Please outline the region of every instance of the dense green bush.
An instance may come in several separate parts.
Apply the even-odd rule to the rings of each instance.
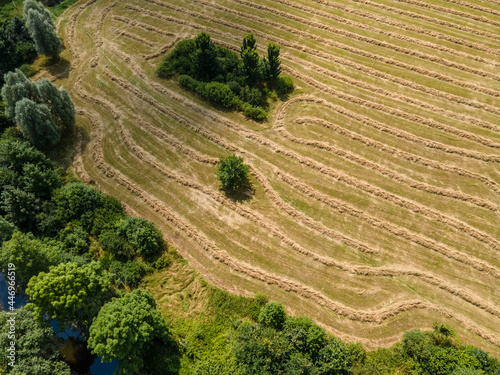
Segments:
[[[214,103],[219,104],[227,108],[231,108],[234,107],[236,97],[228,85],[218,82],[211,82],[206,84],[203,90],[203,96]]]
[[[189,90],[189,91],[193,91],[195,92],[197,91],[200,84],[199,82],[190,76],[189,75],[183,74],[178,77],[178,81],[181,86]]]
[[[155,224],[143,218],[137,217],[128,217],[119,225],[118,232],[125,236],[129,242],[133,245],[138,254],[145,256],[150,256],[158,252],[163,247],[163,239],[162,234],[155,225]]]
[[[276,302],[268,302],[262,309],[259,316],[259,322],[264,326],[270,327],[278,330],[282,329],[286,319],[286,313],[283,307],[280,303]]]
[[[276,91],[280,94],[285,94],[289,93],[294,90],[294,86],[293,81],[291,77],[285,76],[287,77],[279,77],[277,80],[277,84]]]
[[[139,283],[146,274],[147,270],[144,264],[137,261],[130,261],[124,262],[116,261],[112,261],[110,267],[110,272],[116,274],[114,281],[118,284],[123,283],[131,287],[137,287]]]
[[[247,165],[243,164],[243,158],[237,156],[233,154],[226,157],[221,157],[219,162],[218,169],[216,175],[219,180],[221,189],[227,189],[235,191],[239,190],[246,187],[250,184],[249,179],[249,169]]]

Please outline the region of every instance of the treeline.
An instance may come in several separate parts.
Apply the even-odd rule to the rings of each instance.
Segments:
[[[45,346],[48,341],[53,342],[54,338],[48,334],[45,314],[57,320],[62,328],[71,325],[79,328],[91,348],[105,360],[121,359],[120,368],[123,373],[135,373],[141,368],[144,373],[175,373],[177,367],[176,346],[165,320],[155,308],[156,304],[150,293],[139,290],[128,295],[125,291],[138,286],[144,276],[155,269],[167,267],[177,255],[169,249],[155,225],[145,219],[127,216],[120,202],[66,175],[50,160],[9,128],[0,139],[0,264],[3,272],[11,262],[16,266],[16,283],[22,289],[27,286],[26,292],[30,303],[20,315],[20,333],[25,332],[24,327],[32,327],[27,335],[16,341],[17,353],[16,368],[8,367],[7,351],[0,352],[0,365],[7,373],[20,374],[35,364],[40,364],[47,374],[70,374],[68,366],[61,362],[61,358],[51,345]],[[0,342],[7,342],[7,329],[0,333]],[[37,332],[40,336],[40,342],[27,342]],[[0,318],[0,324],[7,324],[4,313]],[[129,322],[124,328],[123,321]]]
[[[266,58],[259,57],[255,37],[251,34],[246,35],[242,42],[241,51],[239,55],[225,47],[212,42],[209,34],[203,32],[194,39],[189,39],[178,42],[172,52],[168,54],[158,67],[157,72],[158,76],[165,78],[175,77],[180,85],[189,90],[197,93],[208,100],[223,107],[241,111],[247,116],[256,120],[264,120],[267,116],[268,98],[276,100],[279,95],[287,94],[293,90],[293,80],[289,77],[281,77],[281,63],[279,59],[280,47],[273,43],[268,44],[268,54]]]
[[[22,71],[26,74],[30,72],[30,68],[28,64],[32,63],[37,54],[41,54],[51,57],[56,57],[61,53],[62,43],[56,32],[55,25],[49,13],[42,4],[34,0],[26,0],[23,4],[23,17],[21,18],[16,15],[10,20],[0,23],[0,86],[4,85],[4,74],[17,68],[22,67]]]

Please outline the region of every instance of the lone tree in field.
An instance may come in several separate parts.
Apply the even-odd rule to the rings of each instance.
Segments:
[[[61,51],[62,43],[55,30],[55,25],[50,16],[50,13],[39,3],[34,0],[26,0],[24,4],[23,13],[28,31],[35,44],[35,48],[39,54],[43,54],[50,57],[57,57]]]
[[[225,158],[221,157],[219,163],[218,169],[216,175],[220,181],[220,185],[221,189],[226,189],[236,191],[248,186],[250,185],[249,178],[249,169],[247,165],[243,164],[243,158],[237,156],[233,154],[226,157]]]
[[[280,47],[273,43],[269,43],[268,46],[267,70],[267,79],[270,81],[274,81],[280,75],[281,71],[281,62],[279,59]]]

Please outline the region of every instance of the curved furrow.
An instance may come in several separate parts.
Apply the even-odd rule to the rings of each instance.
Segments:
[[[455,44],[491,54],[494,55],[500,55],[500,49],[491,48],[484,45],[465,40],[466,39],[451,36],[447,34],[442,33],[420,27],[407,22],[402,22],[388,17],[378,16],[377,13],[364,11],[353,7],[348,6],[329,0],[309,0],[314,2],[334,9],[338,9],[344,12],[360,16],[384,24],[423,35],[450,42]]]
[[[263,23],[266,27],[271,26],[289,32],[293,35],[300,35],[310,39],[316,40],[326,45],[341,49],[354,54],[410,71],[445,82],[469,89],[475,91],[481,92],[491,96],[500,96],[498,91],[488,89],[477,85],[462,81],[416,66],[408,64],[363,50],[341,43],[315,35],[266,19],[246,13],[241,12],[202,0],[192,0],[201,4],[227,13],[236,15],[244,19],[251,20],[259,23]],[[252,33],[282,45],[288,45],[285,41],[260,31],[265,28],[259,28],[253,29],[242,25],[227,21],[218,19],[180,7],[157,0],[145,0],[145,1],[182,13],[201,19],[235,29],[247,33]],[[495,113],[500,113],[500,110],[491,106],[485,106]]]
[[[149,153],[135,142],[120,119],[120,132],[125,143],[136,157],[159,171],[166,177],[183,186],[200,191],[221,204],[228,207],[239,215],[252,221],[286,244],[295,251],[325,265],[332,267],[354,274],[368,276],[388,276],[392,277],[403,276],[412,276],[448,292],[495,316],[500,318],[500,310],[484,302],[467,292],[449,285],[449,283],[427,273],[409,269],[394,269],[387,267],[382,268],[362,266],[353,266],[346,263],[339,262],[330,257],[321,256],[305,248],[287,236],[257,213],[242,205],[238,205],[224,195],[206,187],[171,170],[160,163]],[[217,163],[218,159],[201,154],[185,146],[181,142],[150,125],[142,121],[141,125],[146,127],[147,131],[151,130],[160,135],[159,139],[164,139],[184,154],[196,161],[213,165]],[[251,172],[259,173],[253,166]],[[370,219],[377,221],[376,217]],[[358,214],[363,214],[358,209]]]
[[[467,19],[477,21],[486,24],[490,26],[500,26],[500,22],[495,21],[483,16],[478,15],[465,12],[436,5],[428,2],[424,2],[416,0],[395,0],[400,2],[418,6],[424,8],[435,10],[445,14],[449,14],[461,17]],[[473,8],[479,10],[495,15],[500,16],[500,12],[498,12],[492,9],[483,7],[477,7]]]
[[[358,87],[364,90],[384,96],[404,103],[408,103],[430,111],[433,113],[439,113],[447,117],[478,126],[500,133],[500,126],[486,121],[480,120],[470,116],[440,108],[433,105],[411,97],[393,92],[349,77],[340,73],[329,70],[317,65],[300,59],[288,53],[282,53],[281,56],[285,59],[308,68],[315,72],[336,80]],[[445,131],[452,132],[447,129],[455,131],[453,127],[447,126],[434,121],[435,125],[428,125],[440,129],[439,125],[446,128]],[[470,134],[475,138],[474,134],[467,132],[456,134],[468,139]]]
[[[219,116],[214,112],[203,108],[185,99],[181,99],[183,103],[197,112],[202,113],[208,118],[229,128],[236,131],[246,137],[268,147],[275,152],[278,152],[337,180],[373,195],[379,197],[395,204],[401,207],[422,215],[431,220],[435,220],[454,228],[459,231],[486,244],[490,247],[496,250],[500,250],[500,245],[499,241],[487,234],[455,218],[445,215],[434,209],[429,208],[421,204],[386,191],[382,189],[333,169],[308,157],[304,157],[293,151],[281,147],[275,143],[255,134],[228,120]],[[110,79],[118,84],[124,89],[130,92],[140,99],[156,107],[162,106],[155,99],[143,93],[123,79],[116,76],[108,70],[104,68],[104,72]],[[276,121],[278,128],[283,120],[286,104],[282,106]],[[159,87],[163,92],[170,91],[156,84],[151,85],[156,89]],[[170,95],[175,99],[176,95]]]
[[[446,116],[498,132],[500,132],[500,126],[465,115],[442,109],[435,106],[404,95],[400,95],[343,75],[323,68],[314,64],[302,61],[287,53],[281,55],[288,60],[298,63],[324,75],[357,87],[388,97],[426,109],[430,110],[434,113],[440,113]],[[440,123],[430,119],[424,119],[422,116],[410,115],[402,111],[396,111],[398,116],[410,121],[422,123],[431,127],[452,133],[464,138],[497,148],[500,145],[484,137],[480,137],[472,133],[463,131]],[[128,24],[131,20],[121,16],[119,19]],[[354,99],[360,102],[360,99],[346,94],[345,98]],[[370,103],[371,106],[380,109],[381,105]],[[192,25],[184,21],[183,24],[200,28],[200,26]],[[394,110],[386,106],[382,106],[385,109],[389,108],[393,115]],[[162,48],[162,53],[167,51]],[[173,46],[171,42],[168,47]],[[230,46],[233,50],[235,46]],[[158,56],[155,52],[154,57]]]
[[[354,321],[369,322],[381,324],[384,320],[410,310],[427,308],[438,309],[432,305],[418,300],[404,301],[380,309],[369,311],[358,311],[336,302],[317,291],[300,283],[268,272],[235,259],[228,255],[226,251],[220,249],[204,236],[196,230],[193,226],[165,207],[163,203],[150,194],[140,188],[119,171],[105,162],[101,147],[103,127],[96,118],[83,110],[79,110],[80,114],[87,117],[99,134],[95,136],[92,152],[96,165],[106,177],[111,178],[116,182],[125,187],[133,194],[137,196],[183,233],[193,240],[214,259],[227,266],[234,271],[239,272],[251,278],[271,285],[275,285],[288,292],[293,292],[318,304],[327,308],[338,315]],[[80,87],[79,92],[84,94],[86,99],[90,96]],[[98,104],[101,100],[93,97],[93,102]],[[107,108],[106,103],[102,107]]]
[[[417,181],[405,175],[396,172],[379,164],[370,161],[364,158],[326,142],[305,139],[294,136],[287,131],[285,127],[281,127],[276,129],[284,138],[298,144],[305,145],[332,152],[336,155],[372,170],[380,174],[413,188],[429,193],[454,199],[484,208],[494,212],[498,212],[498,206],[493,203],[477,197],[450,189],[441,188],[422,182]]]
[[[500,278],[500,270],[488,263],[471,256],[462,253],[438,242],[424,235],[418,234],[407,229],[377,218],[338,199],[332,198],[325,194],[321,193],[282,171],[276,170],[275,172],[278,177],[298,191],[327,205],[341,213],[346,213],[367,223],[374,227],[380,228],[392,234],[434,251],[454,260],[472,267],[477,270],[485,272],[496,278]]]
[[[400,9],[382,4],[379,4],[369,0],[352,0],[355,2],[363,4],[390,12],[410,17],[416,19],[418,19],[441,26],[452,28],[465,32],[485,37],[491,39],[496,40],[500,40],[500,35],[498,35],[476,29],[456,23],[449,22],[432,17],[421,14]]]
[[[350,130],[345,129],[328,121],[318,118],[303,116],[295,120],[296,123],[301,124],[314,123],[329,129],[374,148],[388,153],[397,157],[403,158],[411,162],[430,168],[447,172],[466,177],[479,181],[490,187],[494,192],[500,195],[500,184],[480,174],[455,166],[451,166],[429,159],[415,155],[364,136]],[[319,101],[314,100],[314,98],[303,98],[308,102],[324,104],[323,99],[315,98]]]
[[[328,31],[335,35],[341,35],[354,40],[360,41],[380,47],[388,48],[387,49],[432,62],[482,77],[487,77],[500,82],[500,76],[496,74],[474,68],[438,57],[417,51],[414,49],[407,48],[373,38],[354,33],[349,31],[337,28],[301,17],[273,8],[245,0],[233,0],[233,1],[251,8],[267,12],[315,28]],[[269,16],[267,19],[273,18]]]
[[[351,26],[355,27],[375,33],[385,35],[391,38],[395,38],[410,43],[418,45],[465,58],[493,66],[500,66],[500,62],[453,49],[445,46],[420,39],[414,38],[403,34],[374,27],[364,23],[355,21],[330,13],[310,7],[302,5],[286,0],[270,0],[275,3],[279,3],[290,7],[301,10],[311,15],[318,16]],[[355,9],[350,9],[340,4],[336,4],[336,7],[338,7],[344,11],[366,17],[364,12],[355,13]],[[371,15],[370,19],[376,19],[378,20],[376,15]]]
[[[467,319],[452,313],[447,310],[419,300],[405,301],[381,309],[370,311],[357,311],[335,302],[311,288],[294,281],[278,276],[236,260],[215,245],[188,223],[176,215],[153,196],[138,187],[120,172],[109,165],[104,160],[101,147],[103,127],[97,119],[84,111],[80,110],[81,114],[87,117],[99,134],[95,138],[92,146],[94,159],[98,167],[106,177],[111,178],[116,182],[123,186],[151,207],[165,219],[170,222],[178,229],[194,241],[214,259],[227,266],[234,271],[239,272],[251,278],[271,285],[275,285],[288,292],[292,292],[304,298],[309,299],[333,312],[350,320],[363,322],[380,324],[384,321],[407,311],[415,309],[430,309],[458,322],[468,329],[495,345],[500,346],[500,340],[494,336],[486,332]],[[100,99],[93,98],[94,103]],[[85,92],[85,97],[90,97]],[[80,88],[80,94],[84,91]]]
[[[485,104],[469,99],[442,91],[416,83],[406,79],[387,74],[354,62],[326,53],[291,42],[272,37],[263,33],[265,38],[277,43],[325,60],[330,63],[334,62],[360,71],[378,78],[393,82],[408,88],[436,96],[459,104],[463,104],[473,108],[481,109],[485,109]],[[149,15],[150,16],[170,22],[183,25],[189,26],[196,29],[202,29],[212,34],[223,35],[235,39],[234,35],[229,33],[225,33],[213,28],[199,25],[177,18],[163,15],[160,13],[141,8],[131,5],[125,5],[126,8]],[[235,49],[234,45],[229,48]],[[220,45],[225,43],[219,41]],[[245,31],[250,32],[250,30]]]
[[[123,36],[135,41],[137,41],[150,47],[153,47],[157,45],[157,43],[153,42],[141,37],[136,34],[131,33],[124,30],[112,27],[111,29],[115,35],[119,36]]]
[[[497,11],[493,9],[470,3],[465,1],[459,0],[444,0],[447,2],[456,4],[473,9],[483,11],[481,12],[489,13],[500,16],[500,11]],[[500,4],[500,2],[497,2],[491,0],[489,1],[493,2],[497,4]]]
[[[79,6],[77,10],[71,15],[69,24],[69,28],[67,36],[67,44],[73,59],[78,59],[79,55],[75,49],[73,41],[75,33],[76,21],[83,11],[86,8],[98,0],[90,0],[85,3]]]
[[[438,142],[429,140],[389,126],[375,120],[373,120],[346,109],[340,106],[331,104],[331,106],[334,110],[358,121],[363,124],[411,142],[424,145],[426,147],[443,151],[447,153],[463,156],[473,159],[489,162],[500,163],[500,155],[488,154],[476,151],[448,145]],[[339,92],[333,89],[329,86],[319,82],[309,77],[304,75],[293,69],[283,65],[282,70],[287,72],[314,87],[326,93],[335,95]]]

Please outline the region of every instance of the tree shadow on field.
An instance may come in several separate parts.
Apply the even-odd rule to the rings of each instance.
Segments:
[[[239,189],[235,190],[229,188],[223,189],[219,189],[224,192],[227,198],[231,199],[233,202],[237,202],[242,203],[253,199],[255,194],[255,190],[250,180],[247,180]]]
[[[70,69],[71,65],[70,61],[64,58],[51,58],[46,64],[45,69],[53,76],[59,79],[69,78]]]

